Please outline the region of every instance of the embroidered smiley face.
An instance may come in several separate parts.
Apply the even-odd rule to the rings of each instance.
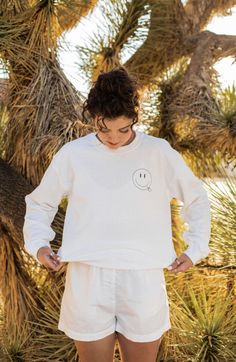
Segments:
[[[151,174],[147,169],[141,168],[134,172],[132,178],[133,178],[133,182],[136,187],[142,190],[146,190],[151,191],[151,189],[150,187],[152,182],[152,178]]]

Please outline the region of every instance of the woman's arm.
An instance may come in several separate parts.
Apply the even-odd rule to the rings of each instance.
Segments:
[[[182,201],[184,205],[181,213],[184,219],[188,224],[189,230],[185,232],[183,236],[189,247],[184,252],[191,260],[195,264],[210,253],[209,243],[211,227],[210,203],[207,194],[207,193],[203,187],[202,181],[195,176],[191,170],[186,164],[181,155],[177,151],[173,149],[167,141],[164,141],[163,158],[163,166],[166,177],[167,188],[168,188],[170,199],[174,197]]]
[[[50,241],[54,239],[55,233],[51,226],[53,220],[58,209],[59,204],[64,196],[69,194],[70,186],[69,173],[68,168],[69,166],[65,156],[64,147],[56,153],[44,174],[39,185],[29,194],[25,196],[26,210],[23,227],[24,245],[26,251],[34,257],[38,261],[40,261],[37,256],[39,249],[43,248],[49,252],[50,245]]]

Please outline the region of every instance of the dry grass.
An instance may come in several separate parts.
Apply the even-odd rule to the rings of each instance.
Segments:
[[[170,301],[172,328],[168,334],[168,349],[166,352],[165,357],[171,356],[176,361],[181,361],[188,356],[188,361],[204,362],[217,361],[234,361],[236,356],[235,343],[235,326],[236,319],[235,310],[236,306],[235,301],[235,288],[229,291],[227,287],[227,273],[216,271],[210,273],[206,270],[201,274],[197,271],[189,271],[183,275],[172,276],[168,276],[167,284]],[[235,283],[235,274],[233,277]]]

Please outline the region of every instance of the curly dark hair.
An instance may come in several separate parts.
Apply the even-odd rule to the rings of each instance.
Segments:
[[[95,82],[93,82],[93,87],[91,88],[87,98],[83,104],[82,118],[84,123],[88,124],[90,121],[86,114],[94,119],[97,115],[102,121],[106,118],[111,120],[121,116],[125,116],[128,118],[133,119],[132,126],[138,122],[139,101],[138,84],[138,79],[130,75],[126,69],[122,66],[115,68],[111,71],[100,74]]]

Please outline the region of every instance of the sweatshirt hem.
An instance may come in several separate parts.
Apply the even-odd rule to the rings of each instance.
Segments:
[[[95,261],[85,260],[79,259],[61,258],[61,262],[70,263],[79,262],[77,263],[87,264],[96,267],[112,269],[115,269],[120,270],[118,269],[127,270],[139,270],[158,269],[162,269],[166,268],[174,261],[177,256],[172,257],[169,262],[161,263],[140,264],[141,263],[133,264],[129,262],[130,263],[121,263],[117,264],[113,262],[112,263],[108,263],[104,261]]]

